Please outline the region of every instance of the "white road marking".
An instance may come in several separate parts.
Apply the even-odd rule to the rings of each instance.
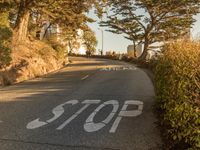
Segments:
[[[118,126],[122,118],[123,117],[117,117],[111,128],[109,132],[111,133],[115,133],[117,128],[118,128]]]
[[[142,114],[143,106],[143,102],[139,101],[126,101],[123,107],[122,108],[122,109],[119,114],[117,118],[113,124],[113,125],[110,130],[109,132],[111,133],[115,133],[117,129],[117,126],[118,128],[120,122],[123,116],[124,117],[134,117],[138,116]],[[137,110],[133,110],[127,111],[127,109],[129,105],[134,105],[138,106],[138,109]]]
[[[99,130],[106,126],[106,124],[108,124],[112,119],[117,111],[119,107],[119,102],[115,100],[111,100],[111,101],[104,102],[104,103],[99,106],[99,107],[95,109],[93,113],[88,117],[85,124],[84,125],[84,130],[87,132],[94,132]],[[93,122],[94,118],[99,111],[104,107],[107,105],[113,105],[113,109],[112,111],[105,120],[99,123],[95,123]]]
[[[33,120],[33,121],[28,124],[27,124],[26,128],[29,129],[35,129],[43,126],[49,124],[47,122],[41,121],[38,119],[40,118]]]
[[[84,80],[88,78],[90,76],[88,75],[84,76],[81,80]]]
[[[85,100],[81,103],[84,104],[97,104],[101,102],[101,100]]]
[[[97,107],[89,116],[86,120],[84,126],[84,130],[87,132],[94,132],[98,131],[106,126],[113,119],[117,112],[119,108],[119,102],[116,100],[112,100],[105,102]],[[143,102],[135,100],[128,100],[130,101],[125,101],[125,102],[122,108],[114,122],[109,132],[111,133],[115,133],[123,117],[135,117],[141,115],[143,110]],[[74,105],[80,102],[77,100],[72,100],[59,105],[52,110],[52,112],[54,115],[52,118],[45,121],[40,121],[40,117],[34,120],[27,124],[26,128],[29,129],[34,129],[39,128],[53,122],[54,121],[63,115],[64,111],[64,106],[68,104]],[[94,104],[98,104],[102,101],[100,100],[86,100],[82,102],[82,104],[86,104],[81,108],[74,114],[57,128],[56,130],[61,130],[65,127],[79,115],[91,105]],[[98,123],[94,123],[94,119],[98,112],[100,112],[106,105],[111,105],[113,106],[112,111],[108,115],[105,120],[102,121]],[[132,105],[137,106],[137,109],[131,110],[127,110],[127,109],[129,105]],[[4,122],[0,120],[0,123]]]
[[[35,129],[43,126],[48,124],[49,123],[53,122],[54,121],[60,117],[64,112],[64,108],[63,107],[68,104],[70,104],[74,105],[78,103],[78,101],[76,100],[71,100],[73,101],[69,101],[64,103],[60,105],[59,105],[52,110],[52,112],[54,115],[52,118],[46,121],[40,121],[40,118],[38,118],[34,120],[27,124],[26,128],[29,129]]]
[[[87,104],[83,107],[77,112],[68,119],[55,130],[61,130],[73,120],[81,113],[91,105],[89,104]]]
[[[62,124],[57,128],[57,130],[61,130],[66,126],[80,114],[92,104],[97,104],[101,102],[100,100],[86,100],[81,103],[86,104],[85,106],[84,106],[78,111],[68,119]]]
[[[120,71],[133,70],[137,70],[137,68],[132,66],[128,66],[126,67],[109,67],[100,69],[100,71]]]

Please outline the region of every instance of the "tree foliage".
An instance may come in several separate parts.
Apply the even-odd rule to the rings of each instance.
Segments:
[[[163,56],[159,58],[155,65],[154,69],[155,77],[155,86],[157,98],[156,107],[158,109],[159,115],[160,120],[163,127],[165,138],[169,138],[165,141],[168,141],[167,149],[188,150],[200,150],[200,42],[191,42],[183,40],[185,41],[180,41],[166,44],[164,47],[164,51]],[[176,148],[173,146],[178,146]]]
[[[52,45],[50,44],[54,49],[56,44],[60,47],[56,46],[56,50],[58,48],[60,53],[62,46],[67,47],[72,47],[76,42],[77,33],[80,28],[83,31],[85,31],[89,28],[87,24],[89,22],[93,22],[94,20],[88,17],[87,14],[92,8],[96,8],[96,13],[100,18],[102,14],[102,9],[101,5],[106,1],[104,0],[0,0],[0,10],[1,14],[0,27],[0,54],[1,60],[0,65],[9,63],[11,59],[10,58],[11,49],[7,46],[13,45],[28,44],[31,40],[42,39],[37,37],[39,32],[39,36],[41,36],[40,32],[43,32],[45,23],[49,24],[49,25],[45,32],[46,32],[48,28],[58,26],[61,32],[55,35],[59,35],[60,42]],[[94,51],[93,47],[87,44],[89,49],[92,51]],[[63,51],[67,53],[67,49]],[[10,37],[3,37],[4,35]]]
[[[86,30],[84,33],[83,37],[84,41],[84,45],[86,46],[87,50],[90,54],[94,54],[95,50],[96,52],[97,40],[95,34],[92,30]]]
[[[12,31],[10,27],[9,28],[9,23],[7,19],[8,15],[8,12],[2,12],[0,9],[1,14],[0,15],[0,21],[1,19],[0,26],[0,69],[10,63],[11,59],[10,52],[11,54],[10,44],[12,35]]]
[[[43,25],[44,21],[49,21],[51,25],[52,24],[56,24],[58,25],[65,30],[70,31],[76,32],[77,29],[83,29],[87,28],[87,22],[92,22],[93,20],[92,19],[87,17],[86,13],[89,12],[90,9],[95,6],[98,16],[102,15],[102,10],[100,6],[101,4],[104,0],[49,0],[1,0],[0,6],[0,10],[1,8],[7,11],[9,11],[10,15],[13,18],[10,18],[17,36],[19,41],[24,41],[26,38],[28,34],[28,28],[31,18],[35,24],[40,29]]]
[[[136,1],[128,0],[110,0],[107,4],[109,8],[110,13],[107,14],[108,21],[102,22],[102,26],[106,26],[110,27],[109,31],[114,33],[121,34],[125,34],[125,37],[130,40],[134,42],[135,48],[139,44],[144,44],[144,52],[140,59],[145,59],[149,47],[152,43],[174,39],[181,37],[186,34],[195,20],[193,19],[193,15],[198,13],[199,7],[199,0],[134,0]]]

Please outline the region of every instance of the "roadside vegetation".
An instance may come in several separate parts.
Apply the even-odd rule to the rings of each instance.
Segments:
[[[7,19],[8,17],[8,12],[5,12],[1,14],[0,17],[1,22],[0,23],[0,69],[4,68],[5,66],[9,64],[11,60],[11,55],[10,57],[11,52],[11,48],[10,46],[11,42],[12,32],[11,28],[9,27],[9,23]]]
[[[196,150],[200,149],[200,42],[182,41],[177,41],[165,45],[163,51],[163,56],[158,59],[156,63],[154,71],[155,77],[155,84],[157,99],[156,105],[162,128],[167,141],[172,141],[167,144],[168,149],[180,149],[184,150],[188,149],[192,150]]]

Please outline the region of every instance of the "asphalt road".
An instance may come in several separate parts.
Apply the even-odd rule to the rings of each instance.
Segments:
[[[152,107],[155,95],[153,85],[146,73],[132,65],[123,62],[101,59],[71,58],[73,63],[56,73],[26,82],[8,87],[0,89],[0,150],[161,150],[162,142],[156,124],[156,119],[152,111]]]

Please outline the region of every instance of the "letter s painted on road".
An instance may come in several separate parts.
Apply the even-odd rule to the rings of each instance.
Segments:
[[[44,121],[40,121],[40,118],[38,118],[34,120],[27,124],[27,129],[34,129],[39,128],[52,122],[59,118],[64,112],[64,106],[68,104],[70,104],[74,105],[78,103],[78,100],[72,100],[70,101],[69,101],[59,105],[52,110],[52,112],[54,115],[51,119]]]

